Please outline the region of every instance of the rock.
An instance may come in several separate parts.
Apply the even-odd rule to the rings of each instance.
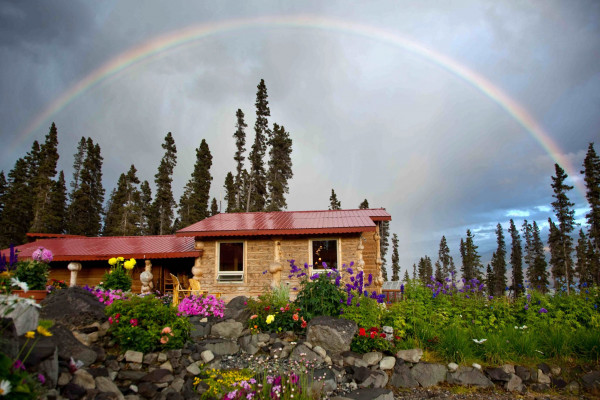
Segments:
[[[551,372],[551,368],[545,363],[541,363],[537,365],[537,369],[542,371],[545,375],[549,375]]]
[[[444,365],[438,364],[419,363],[414,365],[410,372],[415,379],[423,387],[427,387],[434,386],[446,380],[446,376],[447,370]]]
[[[70,373],[66,372],[61,372],[58,379],[57,385],[60,386],[64,386],[68,384],[71,380],[72,379],[72,375]]]
[[[503,364],[505,365],[501,366],[501,369],[508,374],[515,374],[515,366],[511,364]]]
[[[300,361],[307,362],[305,361],[312,362],[322,362],[323,360],[313,351],[307,347],[303,344],[299,344],[293,349],[292,353],[289,358],[290,361]]]
[[[246,304],[248,300],[246,296],[237,296],[232,299],[226,306],[224,310],[224,315],[223,320],[232,319],[245,324],[251,316],[251,312],[247,308]]]
[[[12,320],[16,332],[16,336],[21,336],[29,331],[33,331],[37,328],[40,312],[37,307],[24,301],[13,302],[12,299],[14,295],[6,295],[2,294],[0,297],[0,314],[4,318]]]
[[[45,376],[48,386],[53,387],[57,385],[59,373],[58,354],[58,349],[54,345],[54,350],[51,355],[38,363],[36,369],[35,367],[36,372],[43,374]],[[36,355],[37,345],[34,349],[29,358],[34,359],[31,356]]]
[[[237,339],[240,337],[244,327],[241,322],[233,320],[227,320],[227,321],[216,323],[212,326],[211,331],[211,335],[221,337],[232,339]]]
[[[153,398],[156,394],[158,390],[158,388],[152,383],[148,382],[144,382],[138,385],[138,394],[143,397],[148,398]]]
[[[71,329],[74,328],[87,326],[97,322],[103,323],[107,318],[104,312],[105,305],[99,302],[95,296],[83,288],[77,287],[70,287],[70,288],[57,291],[45,299],[42,303],[43,306],[40,313],[40,318],[53,320],[56,324],[59,322]]]
[[[382,388],[386,386],[388,382],[388,375],[384,371],[378,370],[373,370],[370,374],[363,382],[359,384],[359,387],[364,388]]]
[[[409,350],[401,350],[397,352],[396,357],[401,359],[407,362],[415,363],[419,362],[423,354],[423,350],[421,349],[411,349]]]
[[[318,345],[324,349],[329,353],[336,354],[349,350],[352,339],[357,331],[357,324],[353,321],[325,316],[312,318],[307,327],[307,340],[314,345]]]
[[[368,366],[371,366],[377,364],[382,360],[383,356],[384,355],[380,352],[371,352],[363,354],[362,359],[366,362]]]
[[[158,353],[157,358],[157,360],[155,360],[159,363],[162,363],[166,361],[167,360],[167,356],[166,354],[161,352],[162,353]]]
[[[381,388],[370,388],[366,389],[358,389],[344,395],[343,399],[360,400],[394,400],[394,395],[392,391],[387,389]]]
[[[379,369],[384,370],[389,370],[394,368],[396,362],[396,358],[391,356],[385,356],[387,357],[383,357],[379,363]]]
[[[157,361],[158,357],[158,354],[156,353],[148,353],[144,355],[143,360],[143,364],[152,364]]]
[[[2,332],[2,340],[0,340],[0,352],[4,353],[11,359],[16,359],[20,349],[19,342],[19,337],[18,335],[12,319],[4,318],[0,318],[0,332]],[[0,300],[1,302],[1,295]]]
[[[567,382],[563,379],[559,377],[551,377],[551,386],[554,388],[559,389],[563,389],[567,386]]]
[[[339,354],[341,355],[339,356],[343,357],[343,361],[345,365],[354,366],[356,360],[362,360],[362,355],[358,353],[350,351],[345,351]]]
[[[575,395],[579,394],[580,387],[578,383],[576,381],[572,381],[567,385],[565,389],[568,393],[575,394]]]
[[[201,358],[204,363],[207,363],[213,360],[215,357],[212,351],[208,350],[206,350],[201,353]]]
[[[318,346],[314,346],[312,350],[322,358],[324,359],[327,355],[326,351],[322,347],[317,345]]]
[[[188,372],[192,375],[197,375],[201,373],[201,370],[199,366],[199,361],[194,363],[193,363],[186,367],[187,372]]]
[[[551,374],[556,377],[560,375],[561,373],[561,367],[559,366],[552,366],[551,369]]]
[[[169,371],[172,373],[173,373],[173,367],[170,361],[168,359],[167,361],[160,365],[159,368],[168,370]]]
[[[45,337],[44,340],[51,340],[58,348],[58,355],[59,359],[68,363],[72,357],[76,361],[81,361],[84,366],[88,366],[95,362],[97,358],[97,353],[88,347],[82,344],[76,339],[68,328],[60,324],[56,324],[49,329],[53,335],[52,337]]]
[[[354,372],[352,377],[359,385],[368,378],[371,373],[370,369],[366,367],[354,367],[353,370]]]
[[[529,368],[521,366],[515,366],[515,374],[521,378],[523,382],[527,382],[530,381],[531,377],[531,372]]]
[[[256,354],[259,350],[260,347],[258,341],[258,335],[248,335],[240,337],[239,342],[240,347],[244,352],[252,355]]]
[[[94,389],[96,388],[95,379],[87,370],[83,369],[79,369],[73,374],[73,378],[71,382],[87,390]]]
[[[481,365],[477,363],[473,363],[472,366],[474,368],[480,371],[482,370],[482,366]]]
[[[394,372],[389,382],[392,386],[400,388],[411,388],[418,387],[419,385],[418,381],[414,378],[410,371],[410,368],[405,364],[401,365],[396,365],[394,368]]]
[[[511,375],[508,373],[503,370],[505,369],[499,368],[487,368],[486,367],[485,372],[489,378],[493,381],[498,381],[507,382],[511,379]]]
[[[514,391],[521,392],[525,389],[523,385],[522,380],[518,375],[514,374],[510,374],[510,378],[507,382],[505,387],[507,391]]]
[[[543,384],[548,384],[548,386],[551,382],[551,380],[549,376],[544,373],[541,369],[538,369],[537,374],[537,382]],[[549,367],[548,370],[549,372]]]
[[[127,362],[136,363],[142,363],[144,354],[141,352],[136,351],[132,350],[127,350],[124,355]]]
[[[69,384],[65,385],[62,391],[62,396],[70,400],[77,400],[82,398],[86,393],[86,389],[76,384],[72,383],[67,383]]]
[[[129,380],[135,382],[136,382],[140,381],[143,377],[147,375],[147,372],[141,371],[122,370],[118,372],[117,379],[122,380]]]
[[[94,379],[96,383],[96,388],[102,392],[107,393],[111,393],[116,394],[116,399],[124,400],[124,396],[118,388],[113,381],[106,377],[98,377]]]
[[[455,372],[458,368],[459,367],[457,363],[452,362],[448,364],[447,367],[450,372]]]
[[[447,376],[447,380],[449,384],[468,385],[480,387],[493,387],[492,381],[487,378],[481,371],[472,367],[459,367],[456,372],[448,372]]]
[[[208,350],[212,351],[215,355],[220,356],[236,354],[239,350],[239,346],[238,344],[226,339],[212,339],[208,340],[205,340],[199,343],[200,348],[203,350]]]
[[[534,383],[529,386],[529,389],[535,392],[545,392],[549,390],[550,388],[548,384],[536,383]]]
[[[142,379],[143,382],[150,382],[156,384],[165,383],[169,383],[174,380],[174,376],[167,370],[158,368],[152,371],[147,374]]]
[[[182,389],[185,382],[184,379],[180,378],[175,378],[173,382],[171,383],[170,387],[176,392],[181,392]]]
[[[337,383],[336,379],[335,374],[331,369],[327,368],[321,368],[313,370],[313,381],[311,385],[311,393],[327,393],[332,391],[337,388]]]
[[[597,371],[592,371],[582,376],[581,380],[582,382],[583,387],[587,390],[593,391],[597,391],[600,390],[600,371],[596,370]]]

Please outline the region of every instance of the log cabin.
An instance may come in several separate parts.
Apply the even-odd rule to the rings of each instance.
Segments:
[[[64,280],[73,285],[98,285],[110,267],[107,260],[112,257],[135,258],[138,262],[133,272],[133,292],[146,292],[152,289],[165,293],[170,290],[170,273],[177,275],[185,285],[187,277],[199,280],[203,291],[220,294],[225,301],[239,295],[258,296],[268,288],[284,284],[296,289],[299,283],[296,277],[288,278],[289,260],[294,259],[297,265],[309,264],[311,274],[325,270],[323,265],[336,269],[353,261],[357,269],[373,275],[374,287],[380,294],[383,281],[381,273],[380,230],[383,221],[391,221],[391,216],[383,209],[343,210],[263,212],[217,214],[178,231],[173,235],[113,237],[87,237],[45,234],[28,234],[32,242],[16,247],[19,252],[19,259],[30,259],[32,252],[41,247],[51,250],[54,256],[51,266],[50,278]]]

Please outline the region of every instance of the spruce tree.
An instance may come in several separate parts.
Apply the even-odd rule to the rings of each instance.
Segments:
[[[590,267],[591,261],[589,258],[590,253],[588,247],[588,243],[590,243],[588,237],[584,231],[580,228],[579,236],[576,248],[575,247],[576,261],[575,272],[579,281],[580,285],[584,284],[589,285],[593,284],[593,273]]]
[[[528,277],[531,288],[536,289],[544,293],[548,291],[549,280],[548,279],[547,263],[545,257],[544,245],[541,239],[539,227],[534,220],[531,230],[532,234],[532,243],[533,259],[532,264],[528,270]]]
[[[211,181],[213,179],[210,173],[210,169],[212,165],[212,156],[208,145],[203,138],[200,145],[196,152],[196,161],[192,175],[186,186],[186,189],[180,200],[179,217],[180,226],[187,226],[204,219],[210,216],[209,206]]]
[[[41,146],[39,156],[39,164],[36,175],[32,177],[34,201],[33,208],[33,218],[32,225],[30,229],[32,232],[49,233],[49,227],[44,225],[44,220],[48,218],[45,214],[47,213],[49,208],[50,196],[54,183],[53,179],[57,173],[56,168],[59,157],[57,148],[58,144],[57,130],[56,126],[53,122],[45,139],[45,143]]]
[[[293,177],[291,156],[292,150],[292,140],[284,127],[274,123],[271,139],[269,140],[270,150],[269,169],[267,175],[267,182],[269,194],[267,211],[280,211],[287,208],[285,196],[289,191],[288,181]]]
[[[391,259],[392,263],[392,281],[398,281],[399,279],[400,266],[399,263],[398,240],[398,236],[394,233],[392,237],[392,255]]]
[[[62,169],[59,174],[58,180],[53,183],[49,198],[48,206],[48,210],[43,216],[42,223],[47,232],[61,234],[66,232],[67,212],[67,192],[65,178]]]
[[[340,210],[341,208],[341,203],[337,198],[336,194],[332,188],[330,199],[329,198],[330,202],[329,210]]]
[[[256,109],[256,119],[254,128],[255,132],[255,139],[249,155],[250,167],[250,179],[246,207],[246,211],[264,211],[267,200],[267,184],[266,173],[264,165],[264,158],[266,153],[267,141],[271,136],[271,132],[269,132],[267,116],[270,116],[270,110],[268,106],[268,98],[266,86],[262,78],[259,84],[255,103]]]
[[[68,229],[70,234],[89,236],[96,236],[100,233],[103,210],[104,192],[102,184],[102,161],[101,150],[99,144],[94,144],[92,138],[87,138],[86,144],[85,158],[81,168],[78,189],[72,193],[72,200],[68,210],[69,219]]]
[[[495,253],[495,258],[493,258],[492,265],[495,281],[494,291],[496,295],[503,295],[506,287],[507,287],[506,272],[506,246],[502,227],[500,223],[498,223],[496,228],[497,244],[497,249]]]
[[[436,281],[442,283],[443,283],[445,278],[444,277],[442,273],[442,267],[440,262],[438,259],[435,264],[435,269],[434,276]]]
[[[452,257],[450,257],[450,264],[449,271],[451,278],[449,279],[451,279],[453,286],[456,282],[456,275],[457,271]]]
[[[411,280],[410,279],[409,275],[408,270],[405,270],[405,271],[403,282],[405,283],[407,283]]]
[[[4,203],[4,207],[0,221],[0,244],[4,249],[11,244],[18,245],[25,243],[28,230],[32,216],[32,207],[34,199],[29,186],[28,165],[25,158],[21,158],[16,161],[14,168],[8,174],[8,185],[3,197]]]
[[[238,212],[243,210],[242,203],[241,205],[242,199],[241,195],[242,193],[241,188],[244,183],[242,171],[243,171],[243,165],[245,158],[244,153],[246,150],[245,146],[246,142],[246,138],[245,129],[247,125],[244,120],[244,114],[241,109],[238,109],[236,113],[237,122],[236,125],[236,131],[233,135],[236,141],[236,152],[234,158],[236,166],[235,186],[231,186],[236,189],[234,194],[228,202],[227,212]]]
[[[450,273],[450,266],[453,262],[447,242],[445,236],[442,236],[439,246],[438,255],[438,261],[441,267],[441,271],[442,281],[446,279]]]
[[[496,280],[492,269],[489,263],[487,264],[486,273],[486,280],[487,291],[488,295],[493,296],[495,295],[495,282]],[[494,253],[492,258],[496,257],[495,256],[495,253]]]
[[[563,238],[564,238],[556,224],[555,224],[550,217],[548,220],[550,232],[548,238],[548,244],[550,251],[550,263],[553,282],[553,286],[557,291],[562,284],[569,286],[569,279],[572,279],[574,272],[571,258],[565,259],[564,243]],[[567,271],[565,271],[565,265],[567,265]]]
[[[523,236],[525,240],[524,255],[523,259],[526,266],[528,280],[531,282],[531,278],[529,272],[533,267],[535,256],[533,241],[533,228],[531,224],[529,224],[527,220],[524,220],[522,227]]]
[[[594,255],[600,255],[600,158],[596,152],[593,143],[590,143],[588,149],[583,165],[584,169],[583,171],[586,188],[586,196],[590,209],[586,216],[587,222],[589,226],[589,236],[594,248]],[[600,263],[600,259],[596,258],[593,262]]]
[[[138,186],[140,182],[136,174],[138,170],[132,164],[127,174],[121,174],[116,188],[111,194],[106,214],[103,236],[130,236],[141,235],[141,228],[143,221],[143,216],[141,192]]]
[[[5,176],[4,171],[0,171],[0,218],[1,220],[1,215],[4,209],[4,204],[5,200],[4,197],[8,188],[8,183]]]
[[[380,255],[382,262],[381,269],[385,280],[387,281],[387,262],[386,258],[389,246],[389,221],[379,221],[380,231]]]
[[[417,267],[415,263],[413,263],[413,270],[412,279],[415,280],[417,279]]]
[[[524,281],[522,265],[522,251],[520,235],[518,230],[515,225],[513,220],[511,218],[508,231],[511,237],[511,249],[510,262],[512,270],[512,285],[515,298],[518,298],[524,290]]]
[[[556,176],[552,178],[552,187],[554,191],[553,197],[556,199],[551,203],[558,222],[558,227],[560,234],[558,237],[559,242],[558,246],[562,249],[563,269],[564,277],[567,287],[567,293],[570,293],[570,286],[573,280],[572,271],[572,262],[571,255],[573,248],[571,234],[573,232],[575,223],[573,206],[575,205],[569,199],[567,195],[568,191],[574,187],[566,184],[567,175],[563,169],[557,164],[555,164],[555,170]]]
[[[226,176],[224,185],[225,193],[224,200],[227,202],[226,213],[230,213],[234,212],[238,209],[236,205],[236,199],[239,191],[235,189],[240,187],[234,183],[234,178],[231,172],[228,172]]]
[[[480,257],[477,251],[478,246],[474,245],[474,237],[469,229],[467,232],[467,236],[465,240],[461,239],[460,251],[463,265],[461,269],[463,277],[467,281],[475,278],[480,279],[481,277],[481,270],[482,266],[480,261]]]
[[[140,196],[141,212],[142,218],[140,226],[140,235],[146,236],[151,234],[151,224],[150,224],[152,216],[152,195],[150,186],[148,181],[144,180],[140,186],[141,198]]]
[[[588,264],[591,276],[592,276],[593,282],[596,286],[600,285],[600,255],[596,252],[595,247],[591,240],[588,240],[588,246],[587,244],[588,254]]]
[[[359,205],[359,209],[369,209],[369,204],[367,200],[368,199],[364,199]]]
[[[151,225],[152,233],[156,235],[161,235],[173,233],[173,219],[174,213],[173,209],[176,204],[173,196],[171,184],[173,172],[177,159],[175,142],[170,131],[165,137],[162,148],[166,151],[160,162],[156,176],[155,174],[156,194],[152,207],[151,215]]]
[[[431,260],[426,254],[424,257],[421,257],[417,266],[419,280],[425,284],[431,281],[431,277],[433,276],[433,268]]]
[[[219,214],[219,209],[217,200],[213,197],[211,204],[211,216],[213,216]]]

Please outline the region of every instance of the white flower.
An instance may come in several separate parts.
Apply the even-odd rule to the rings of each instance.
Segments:
[[[1,382],[0,380],[0,396],[4,396],[8,395],[11,391],[11,384],[10,382],[6,380],[2,380]]]
[[[480,344],[484,343],[484,342],[488,340],[486,339],[472,339],[475,343]]]
[[[22,282],[18,280],[19,279],[13,277],[12,279],[11,277],[11,285],[13,286],[17,286],[22,290],[25,292],[26,292],[29,290],[28,286],[26,282]]]

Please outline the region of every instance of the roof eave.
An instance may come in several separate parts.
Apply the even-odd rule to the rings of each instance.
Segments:
[[[176,233],[176,236],[205,237],[218,237],[251,236],[293,235],[304,235],[327,234],[350,233],[373,232],[376,230],[376,226],[365,226],[363,227],[329,228],[294,229],[254,230],[242,230],[220,231],[194,231],[184,232],[180,231]]]
[[[192,251],[181,252],[145,253],[147,254],[139,253],[121,253],[120,256],[127,258],[134,258],[139,260],[148,259],[157,259],[180,258],[195,258],[202,255],[203,250],[196,250]],[[111,253],[112,254],[88,255],[57,255],[53,257],[53,261],[89,261],[108,260],[115,255]],[[24,256],[19,256],[20,259],[28,260],[32,257]]]

